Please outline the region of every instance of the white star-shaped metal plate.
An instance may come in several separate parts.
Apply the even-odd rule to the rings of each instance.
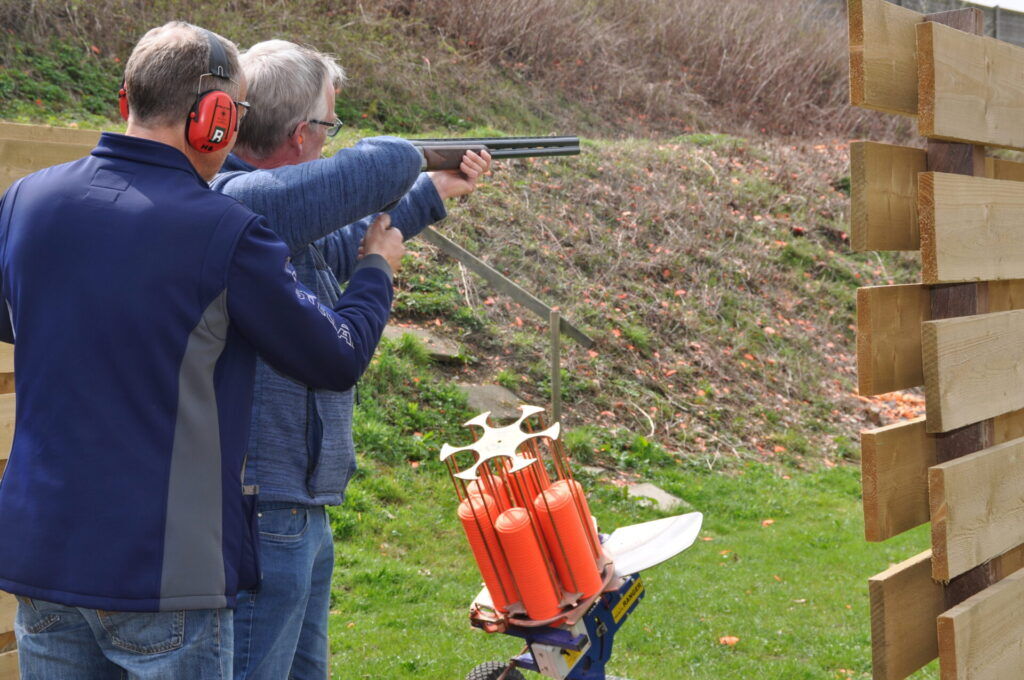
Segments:
[[[512,460],[512,466],[509,472],[515,472],[535,463],[536,459],[516,455],[519,446],[531,439],[545,437],[557,439],[560,432],[559,422],[539,432],[523,432],[521,425],[529,417],[543,412],[545,408],[528,405],[520,405],[521,415],[517,421],[507,426],[495,428],[488,424],[489,412],[481,413],[465,423],[465,427],[474,426],[481,427],[483,431],[480,437],[472,444],[460,447],[454,447],[446,443],[441,448],[440,459],[444,461],[454,454],[465,451],[473,451],[476,455],[476,461],[473,466],[454,475],[458,478],[469,482],[479,479],[477,472],[480,466],[495,458],[503,457]]]

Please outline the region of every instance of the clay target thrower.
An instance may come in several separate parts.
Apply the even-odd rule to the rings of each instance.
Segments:
[[[618,529],[609,536],[599,534],[582,485],[575,479],[560,434],[560,424],[546,425],[543,408],[522,404],[518,420],[500,428],[490,424],[490,413],[483,413],[464,423],[478,438],[470,445],[456,447],[444,443],[439,457],[446,464],[459,502],[458,515],[485,586],[469,609],[471,625],[490,633],[500,632],[525,639],[528,647],[505,665],[498,663],[499,677],[508,680],[524,677],[516,669],[532,670],[559,680],[605,680],[604,667],[611,654],[611,639],[645,594],[637,572],[674,556],[694,543],[703,518],[697,512]],[[493,662],[476,668],[469,678],[491,677]]]

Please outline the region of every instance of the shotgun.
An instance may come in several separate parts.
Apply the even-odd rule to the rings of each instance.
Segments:
[[[445,170],[458,169],[464,154],[471,150],[476,152],[487,150],[494,159],[579,155],[580,151],[579,138],[574,136],[554,136],[548,137],[463,138],[439,139],[414,139],[408,140],[422,150],[425,161],[425,170]]]

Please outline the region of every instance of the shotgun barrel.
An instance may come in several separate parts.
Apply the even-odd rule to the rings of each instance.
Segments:
[[[576,155],[580,153],[579,138],[574,136],[554,136],[550,137],[465,138],[437,139],[414,139],[408,140],[421,149],[424,155],[427,170],[440,170],[457,169],[465,152],[487,150],[493,158],[500,159]]]

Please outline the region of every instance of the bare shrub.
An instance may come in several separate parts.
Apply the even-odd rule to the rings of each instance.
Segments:
[[[682,121],[700,120],[712,116],[715,123],[787,134],[822,132],[833,134],[870,133],[887,136],[893,122],[848,107],[845,19],[830,8],[803,0],[631,0],[628,4],[612,0],[510,0],[500,3],[482,3],[475,0],[393,0],[385,5],[390,11],[416,16],[488,59],[519,72],[534,81],[561,88],[588,99],[628,106],[650,117]]]

